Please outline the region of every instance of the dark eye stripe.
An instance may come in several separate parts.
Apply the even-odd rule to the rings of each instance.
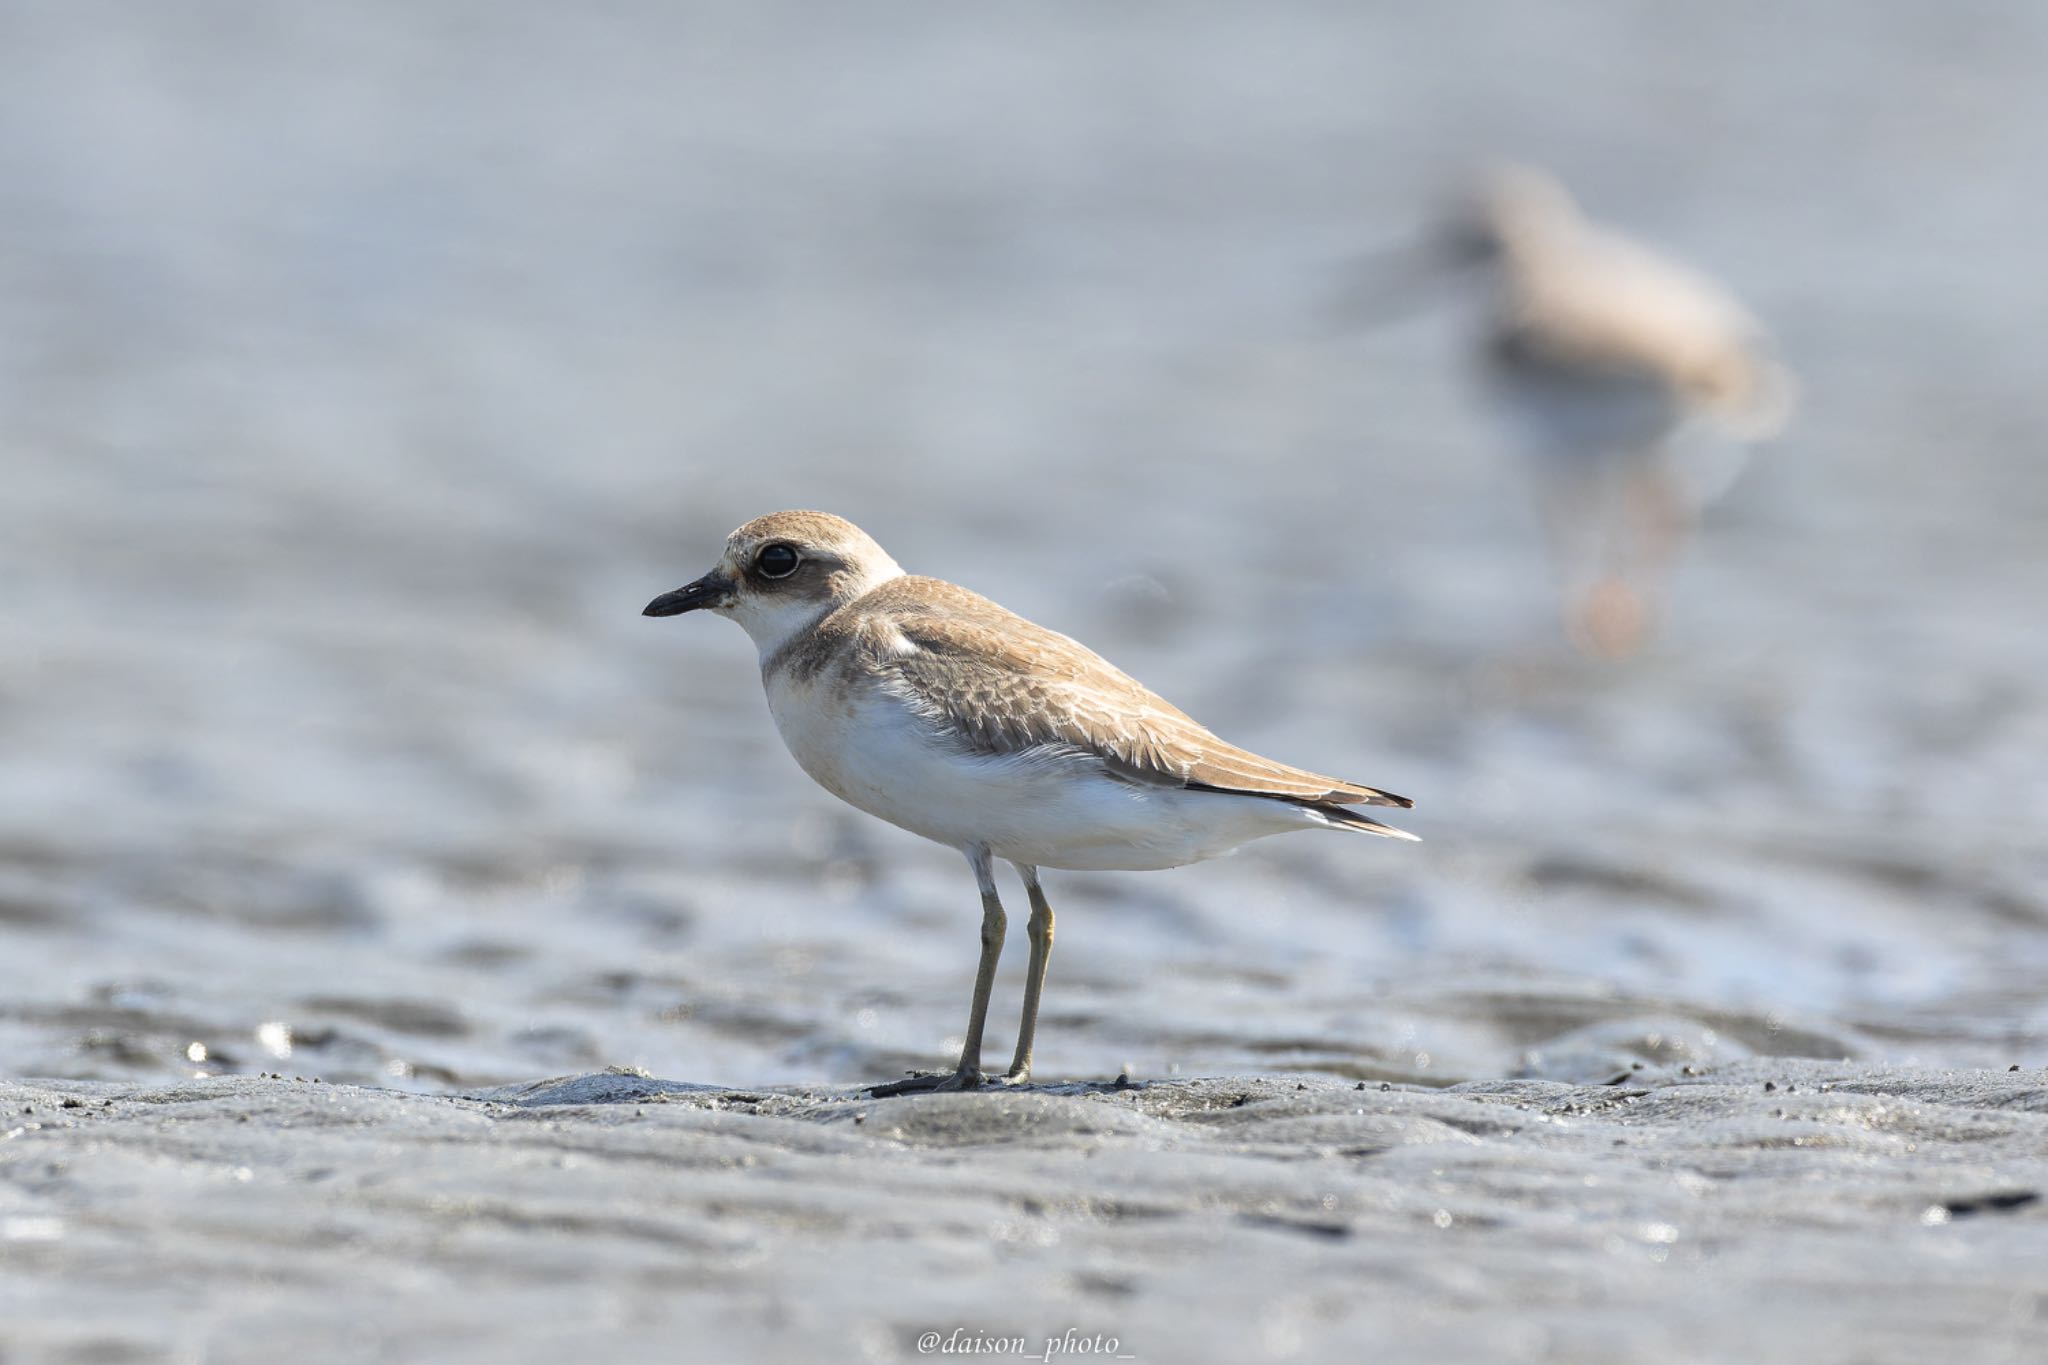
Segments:
[[[765,578],[774,579],[784,578],[794,573],[800,562],[800,555],[791,545],[774,543],[764,547],[758,552],[755,563],[756,570]]]

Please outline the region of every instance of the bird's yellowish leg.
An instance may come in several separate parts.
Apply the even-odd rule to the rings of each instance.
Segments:
[[[868,1087],[875,1097],[930,1091],[970,1090],[979,1087],[985,1079],[980,1069],[983,1034],[990,997],[1007,927],[1007,919],[994,884],[991,855],[985,847],[967,852],[981,891],[983,911],[979,960],[968,1027],[958,1067],[953,1073],[919,1073],[898,1081]]]
[[[1023,1005],[1016,1050],[1009,1071],[1002,1079],[1005,1084],[1021,1084],[1029,1079],[1038,1012],[1053,938],[1054,916],[1041,888],[1035,866],[1016,864],[1026,887],[1031,906],[1028,930],[1030,947]]]

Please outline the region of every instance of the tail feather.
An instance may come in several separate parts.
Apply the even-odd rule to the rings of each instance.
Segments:
[[[1346,806],[1303,803],[1303,809],[1322,823],[1333,828],[1348,829],[1406,841],[1420,842],[1419,836],[1374,819]]]

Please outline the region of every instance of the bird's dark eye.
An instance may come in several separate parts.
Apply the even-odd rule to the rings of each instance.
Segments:
[[[782,543],[772,543],[762,548],[756,556],[756,568],[764,578],[773,579],[785,578],[794,573],[800,562],[800,557],[795,547]]]

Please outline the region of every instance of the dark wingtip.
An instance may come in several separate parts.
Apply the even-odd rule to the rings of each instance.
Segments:
[[[1358,784],[1348,784],[1348,790],[1334,791],[1319,799],[1325,801],[1341,804],[1354,803],[1405,809],[1413,809],[1414,801],[1407,797]]]

